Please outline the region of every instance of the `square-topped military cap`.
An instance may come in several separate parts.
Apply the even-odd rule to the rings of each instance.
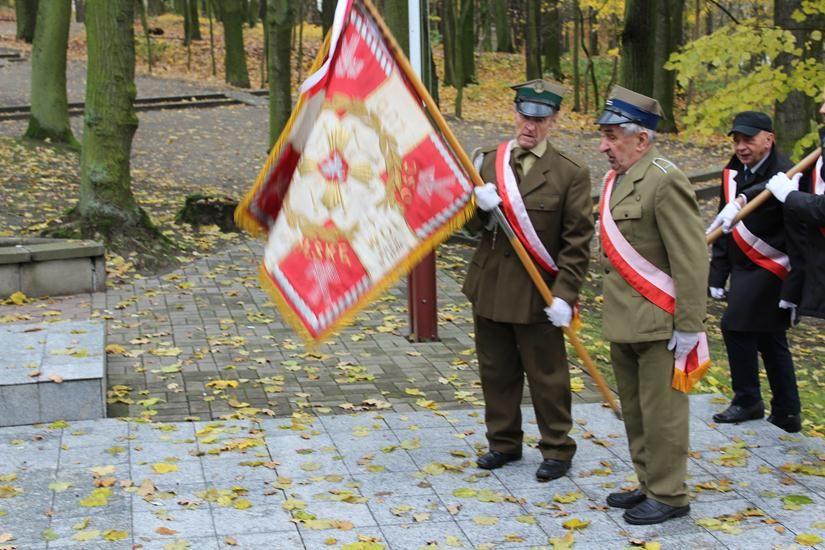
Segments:
[[[596,124],[614,125],[626,123],[635,123],[655,131],[659,120],[664,116],[659,103],[654,99],[620,86],[614,86],[606,103],[603,111],[597,120]]]
[[[516,93],[515,102],[517,111],[526,117],[548,117],[559,110],[565,90],[562,84],[556,82],[542,79],[535,79],[530,81],[510,86]]]

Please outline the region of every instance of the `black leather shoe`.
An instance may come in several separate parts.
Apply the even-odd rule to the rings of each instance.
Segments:
[[[490,451],[477,459],[477,464],[479,468],[491,470],[499,468],[510,462],[520,460],[522,456],[520,453],[515,454],[505,453],[497,451]]]
[[[801,431],[801,418],[800,414],[792,414],[786,415],[776,414],[772,414],[768,416],[767,421],[775,425],[789,433],[796,433]]]
[[[736,405],[730,405],[725,411],[713,415],[713,420],[718,423],[737,423],[764,418],[764,406],[761,401],[750,407],[743,407]]]
[[[571,461],[567,461],[555,459],[544,459],[540,465],[536,472],[536,477],[538,481],[545,482],[559,478],[565,475],[571,467]]]
[[[609,494],[606,500],[608,505],[615,508],[630,509],[635,507],[647,498],[644,492],[639,489],[636,489],[631,491],[622,491]]]
[[[635,525],[648,525],[661,523],[669,519],[685,516],[689,513],[690,509],[689,505],[678,507],[671,506],[657,501],[653,499],[646,499],[623,514],[623,517],[627,523]]]

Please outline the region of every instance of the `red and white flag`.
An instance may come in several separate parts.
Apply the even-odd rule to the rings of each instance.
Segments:
[[[320,340],[342,326],[463,223],[472,214],[472,183],[424,112],[422,101],[394,58],[390,47],[368,9],[357,0],[339,1],[327,51],[320,54],[315,70],[300,88],[301,95],[286,126],[252,188],[237,209],[236,218],[240,226],[253,233],[268,236],[260,276],[264,287],[272,296],[287,320],[306,338]]]

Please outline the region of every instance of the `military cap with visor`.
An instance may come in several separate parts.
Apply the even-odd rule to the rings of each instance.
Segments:
[[[770,116],[762,112],[754,111],[744,111],[735,115],[731,129],[727,134],[739,133],[751,137],[759,133],[760,131],[773,132],[772,123]]]
[[[536,79],[511,86],[516,91],[515,104],[517,111],[524,116],[538,118],[543,118],[551,115],[559,110],[564,92],[564,87],[559,83],[542,79]]]
[[[634,123],[654,131],[658,123],[664,116],[660,104],[654,99],[620,86],[614,86],[606,103],[603,111],[595,123],[602,125],[616,125],[628,123]]]

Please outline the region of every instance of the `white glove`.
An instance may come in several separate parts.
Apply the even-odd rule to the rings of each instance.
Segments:
[[[705,234],[710,234],[720,226],[721,226],[724,233],[729,233],[731,229],[731,225],[737,213],[741,210],[741,206],[735,198],[734,200],[726,204],[714,220],[708,227]]]
[[[788,178],[786,174],[781,172],[774,175],[770,180],[766,186],[766,189],[770,191],[776,199],[782,203],[784,203],[788,194],[792,191],[797,191],[799,187],[799,181],[802,175],[801,173],[796,174],[793,178]]]
[[[797,304],[784,300],[780,300],[778,306],[781,309],[790,310],[791,316],[791,322],[795,325],[798,319],[797,312]]]
[[[712,298],[718,300],[722,300],[725,296],[725,290],[724,288],[714,287],[709,287],[709,291]]]
[[[674,330],[673,334],[667,345],[667,350],[674,350],[674,358],[678,360],[685,356],[695,347],[699,340],[701,332],[686,332]]]
[[[494,210],[497,206],[501,204],[501,199],[498,194],[495,185],[491,183],[486,183],[482,186],[477,186],[474,188],[474,192],[477,204],[480,209],[487,212]]]
[[[573,312],[570,305],[560,298],[554,297],[550,307],[543,308],[550,322],[557,327],[568,327],[572,319]]]

